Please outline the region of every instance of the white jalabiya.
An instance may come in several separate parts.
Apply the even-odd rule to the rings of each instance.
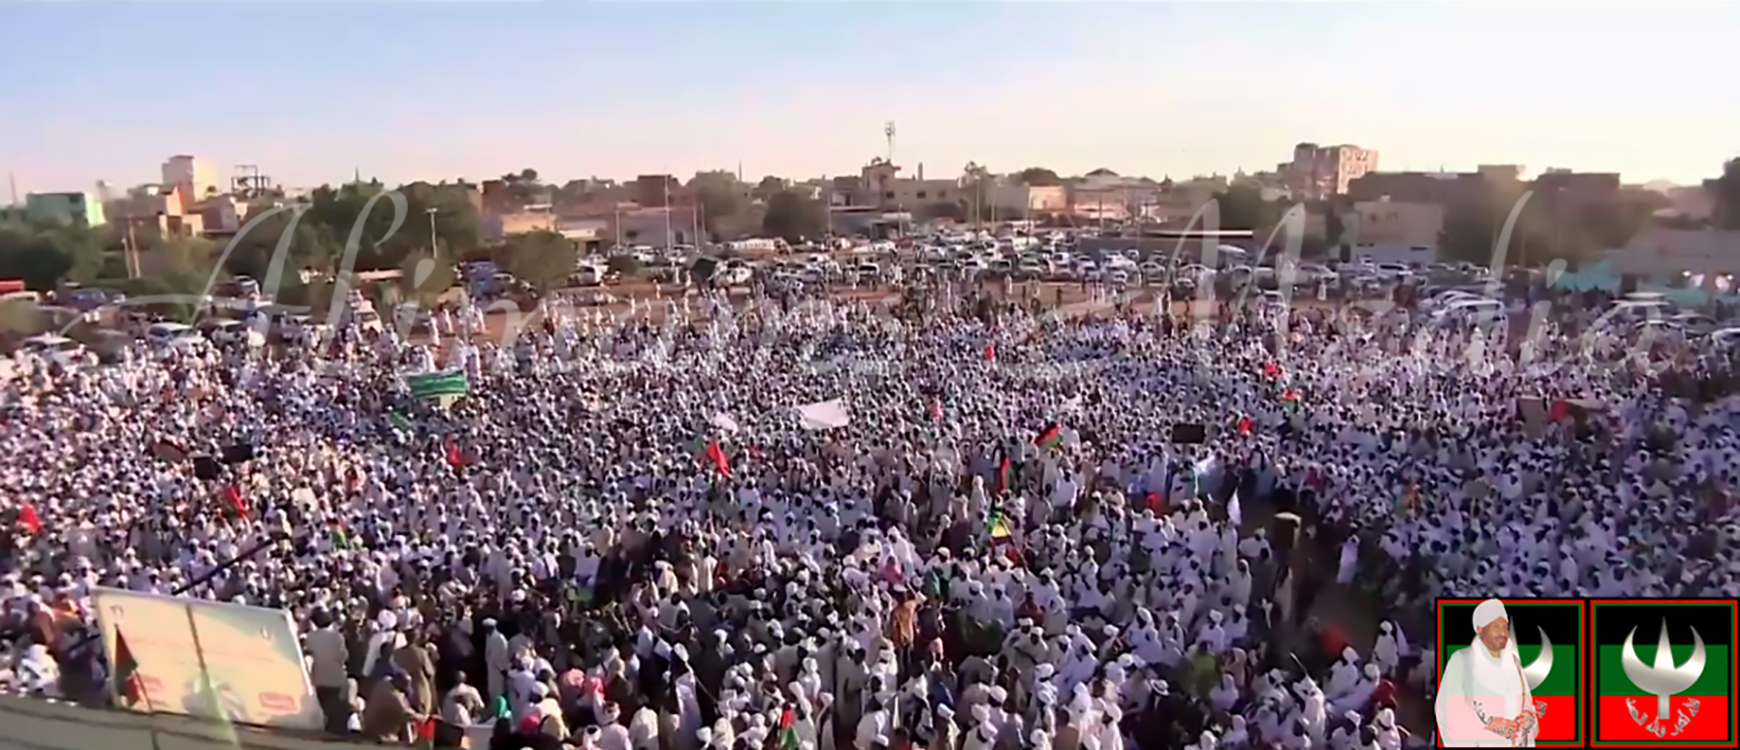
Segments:
[[[1532,695],[1522,674],[1521,662],[1513,639],[1495,657],[1476,636],[1469,648],[1456,651],[1446,663],[1436,702],[1436,716],[1445,747],[1533,747],[1539,724],[1512,740],[1485,728],[1486,721],[1492,719],[1516,719],[1525,708],[1532,708]],[[1477,630],[1505,615],[1501,603],[1489,599],[1476,610],[1474,621]]]

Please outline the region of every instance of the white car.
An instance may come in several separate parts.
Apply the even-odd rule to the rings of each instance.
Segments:
[[[232,321],[220,322],[209,334],[209,338],[213,343],[226,346],[239,345],[252,349],[256,349],[264,346],[266,342],[265,335],[256,328],[240,321]]]
[[[1465,319],[1483,317],[1499,318],[1505,315],[1505,309],[1503,302],[1493,299],[1474,298],[1454,300],[1431,314],[1434,320]]]
[[[1719,327],[1718,322],[1709,316],[1697,313],[1686,312],[1674,316],[1669,319],[1693,335],[1707,335]]]
[[[160,322],[150,325],[146,330],[145,339],[148,344],[161,351],[187,351],[194,350],[207,344],[207,340],[192,326],[171,322]]]
[[[63,367],[72,367],[89,362],[89,356],[84,346],[78,342],[69,338],[53,334],[43,334],[25,338],[20,345],[20,350],[27,352]]]

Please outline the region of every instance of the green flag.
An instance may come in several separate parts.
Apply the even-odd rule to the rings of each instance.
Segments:
[[[393,410],[388,413],[389,422],[397,429],[405,431],[412,431],[412,424],[408,417],[398,410]]]
[[[469,392],[468,378],[463,370],[448,370],[436,372],[407,375],[407,383],[413,397],[422,400],[430,400],[446,397],[466,396]]]

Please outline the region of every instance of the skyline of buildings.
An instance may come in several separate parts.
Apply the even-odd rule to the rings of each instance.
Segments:
[[[1524,186],[1541,194],[1542,202],[1567,211],[1615,200],[1626,186],[1617,174],[1550,169],[1533,176],[1523,165],[1482,165],[1469,172],[1380,171],[1379,151],[1352,144],[1321,145],[1302,141],[1271,171],[1173,178],[1120,175],[1110,168],[1081,175],[1040,175],[1029,184],[1017,171],[996,174],[970,163],[963,169],[937,170],[919,162],[910,169],[880,156],[871,158],[853,174],[799,179],[770,176],[750,181],[740,170],[700,173],[689,179],[667,174],[643,174],[624,180],[590,178],[530,185],[514,173],[447,186],[466,191],[478,217],[478,244],[490,244],[516,232],[557,231],[581,243],[636,239],[654,244],[692,244],[704,235],[740,237],[757,233],[769,200],[788,189],[823,203],[836,232],[868,235],[917,220],[986,221],[1063,216],[1079,222],[1138,221],[1165,226],[1189,222],[1203,204],[1237,184],[1255,188],[1264,199],[1310,202],[1306,231],[1328,240],[1327,212],[1338,215],[1342,242],[1434,246],[1444,225],[1446,208],[1484,195],[1495,185]],[[132,248],[169,236],[232,236],[253,211],[298,200],[309,188],[281,188],[256,165],[237,166],[226,186],[211,160],[179,153],[160,163],[160,180],[117,191],[101,184],[98,190],[32,194],[22,210],[28,219],[108,226]],[[1694,195],[1673,205],[1682,216],[1708,215],[1709,207]],[[718,207],[719,192],[730,193],[727,210]],[[361,170],[353,170],[350,180],[367,180]]]

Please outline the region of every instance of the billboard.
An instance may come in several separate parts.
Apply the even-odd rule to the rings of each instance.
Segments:
[[[200,718],[276,728],[319,730],[324,724],[309,678],[295,627],[286,611],[99,588],[93,594],[117,705],[141,712],[179,714]]]
[[[1455,747],[1498,740],[1492,719],[1499,719],[1497,732],[1526,712],[1525,727],[1521,729],[1538,746],[1583,746],[1583,702],[1586,644],[1585,605],[1582,599],[1502,599],[1496,608],[1482,600],[1441,599],[1437,601],[1437,650],[1439,747]],[[1524,697],[1514,709],[1501,708],[1508,703],[1493,690],[1498,683],[1509,681],[1514,671],[1514,690]],[[1486,665],[1485,646],[1490,643],[1497,653],[1510,652]]]
[[[1734,747],[1736,737],[1734,647],[1737,603],[1734,599],[1718,600],[1655,599],[1623,600],[1593,600],[1590,605],[1595,647],[1592,657],[1594,734],[1592,746]]]

